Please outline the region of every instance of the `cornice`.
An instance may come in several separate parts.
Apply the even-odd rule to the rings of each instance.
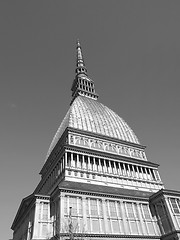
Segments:
[[[162,189],[152,195],[150,197],[150,201],[152,202],[163,196],[175,196],[180,197],[180,191],[172,190],[164,189]]]
[[[159,239],[160,237],[161,236],[148,235],[150,236],[144,235],[135,235],[119,234],[92,234],[84,233],[80,234],[82,233],[76,234],[74,232],[73,236],[76,237],[85,237],[98,238],[96,237],[101,238],[112,238],[125,239],[129,238],[127,239]],[[67,236],[68,238],[69,234],[67,233],[59,233],[61,234],[57,234],[62,237],[64,236],[65,237]]]
[[[138,201],[136,200],[143,201],[149,201],[149,197],[141,197],[136,196],[136,197],[128,195],[119,195],[104,193],[93,192],[89,192],[82,190],[69,189],[61,188],[59,185],[59,188],[60,192],[64,192],[71,193],[80,194],[92,196],[103,197],[115,198],[122,199],[131,200]]]

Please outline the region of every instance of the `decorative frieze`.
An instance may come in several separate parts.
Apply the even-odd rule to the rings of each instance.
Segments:
[[[126,156],[142,160],[147,161],[147,159],[144,150],[122,144],[110,142],[111,141],[102,140],[97,138],[89,137],[78,134],[70,133],[68,138],[69,142],[67,142],[71,145],[75,145],[90,149],[111,153],[119,155]]]

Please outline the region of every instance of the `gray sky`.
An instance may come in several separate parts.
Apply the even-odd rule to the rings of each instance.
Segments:
[[[0,172],[1,210],[1,236],[3,240],[13,237],[10,227],[22,199],[33,192],[40,179],[38,173],[43,165],[48,148],[55,133],[68,109],[71,98],[70,90],[74,75],[76,54],[75,50],[76,38],[80,39],[89,76],[95,81],[96,90],[100,96],[99,101],[108,106],[122,117],[132,128],[142,144],[147,146],[147,155],[150,161],[160,163],[159,171],[167,189],[180,189],[179,185],[180,153],[180,115],[179,106],[180,96],[179,92],[180,84],[180,1],[127,0],[107,1],[103,0],[49,1],[44,0],[34,1],[0,1],[0,109],[1,113],[0,124],[0,153],[1,163]]]

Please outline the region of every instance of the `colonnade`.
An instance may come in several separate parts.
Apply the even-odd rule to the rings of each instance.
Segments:
[[[48,176],[41,187],[40,192],[45,193],[55,184],[58,179],[62,177],[65,170],[71,170],[77,173],[78,172],[85,173],[93,175],[93,178],[97,174],[105,176],[114,177],[124,179],[129,179],[139,181],[149,182],[161,184],[161,180],[157,169],[148,166],[144,166],[138,165],[134,163],[128,163],[124,162],[100,157],[91,155],[74,152],[66,151],[63,155],[58,161],[51,172],[50,172]],[[80,175],[84,176],[83,174]]]
[[[117,161],[108,159],[91,156],[77,153],[70,152],[66,152],[65,155],[65,165],[67,168],[78,169],[95,173],[101,173],[113,175],[117,175],[123,177],[133,178],[145,180],[154,181],[160,182],[161,180],[158,172],[157,169],[152,168],[135,164],[122,162]]]

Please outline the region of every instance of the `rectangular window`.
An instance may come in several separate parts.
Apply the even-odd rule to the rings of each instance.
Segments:
[[[100,232],[99,221],[98,219],[92,219],[92,229],[93,233],[99,233]]]
[[[69,197],[69,208],[71,208],[71,212],[72,216],[77,215],[77,198],[75,197]]]
[[[98,215],[97,202],[97,200],[95,199],[90,199],[90,205],[91,211],[91,215],[94,216]]]
[[[115,203],[115,201],[109,201],[109,205],[110,215],[112,217],[117,217],[117,213]]]
[[[120,233],[119,225],[118,220],[112,220],[112,223],[113,233]]]
[[[177,199],[173,198],[170,198],[170,200],[173,210],[175,214],[179,214],[180,213],[178,205]]]
[[[147,222],[147,226],[148,228],[149,234],[153,234],[151,235],[155,234],[154,227],[153,226],[153,222]]]
[[[47,229],[47,224],[43,224],[42,227],[42,235],[43,237],[47,237],[47,232],[48,234]]]
[[[87,218],[87,227],[88,225],[87,231],[90,232],[91,232],[90,223],[90,218]]]
[[[79,232],[79,230],[78,219],[76,217],[72,217],[72,231],[75,232]],[[69,222],[70,224],[70,219]]]
[[[101,221],[101,229],[104,234],[105,232],[104,219],[99,220]]]
[[[126,206],[127,210],[127,214],[128,218],[135,218],[135,213],[134,215],[133,207],[132,203],[128,203],[127,201]]]
[[[88,232],[97,233],[103,232],[104,234],[105,230],[104,222],[103,211],[102,200],[100,199],[87,198],[86,201],[86,210],[87,220]]]
[[[80,218],[79,221],[79,229],[81,233],[83,233],[85,229],[84,228],[84,223],[83,218]]]
[[[138,234],[137,222],[136,221],[132,221],[130,222],[131,230],[132,234]]]
[[[146,219],[151,219],[151,215],[149,210],[149,206],[147,204],[143,204],[141,205],[142,207],[143,213],[143,217]]]
[[[69,215],[71,213],[72,216],[82,215],[82,198],[75,197],[71,196],[65,196],[64,201],[64,213],[65,215]]]

